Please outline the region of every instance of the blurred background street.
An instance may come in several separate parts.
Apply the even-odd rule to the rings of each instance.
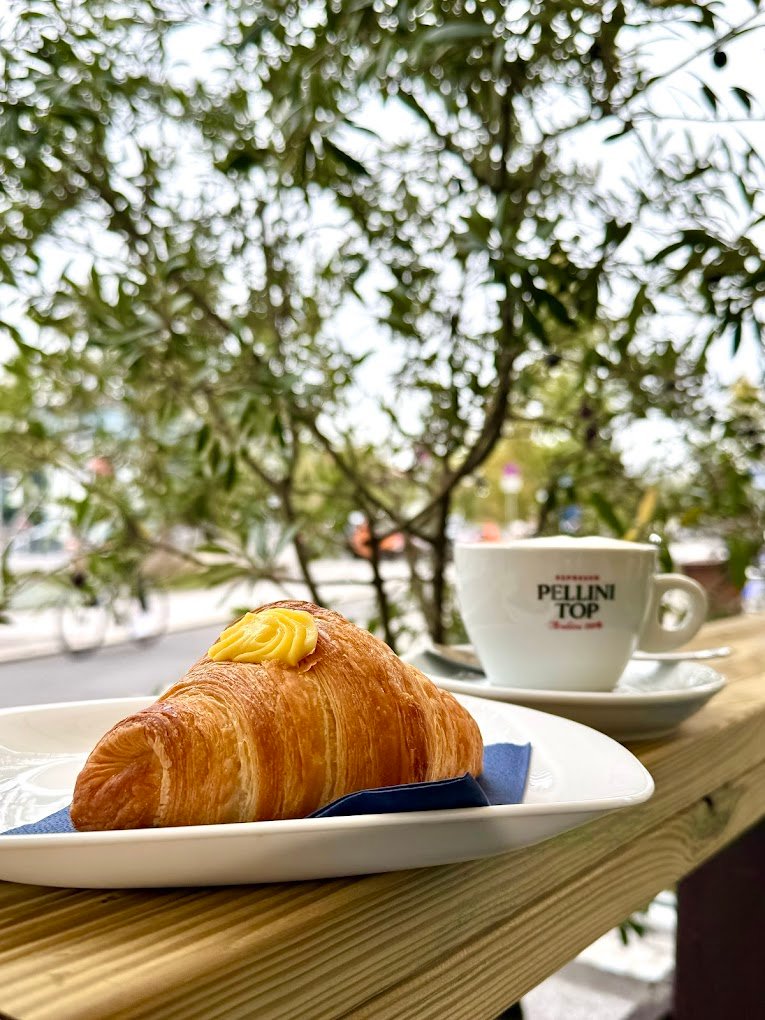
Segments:
[[[114,698],[154,694],[179,678],[188,666],[209,646],[220,631],[220,626],[210,625],[168,635],[157,644],[145,649],[126,642],[101,649],[94,654],[75,658],[60,654],[0,664],[0,708],[23,704],[37,704],[103,698]]]
[[[0,708],[13,705],[154,694],[176,680],[205,651],[232,617],[266,602],[290,597],[306,598],[300,584],[280,585],[262,580],[254,584],[238,584],[218,590],[171,590],[165,594],[167,616],[161,632],[149,643],[132,640],[127,625],[105,618],[105,631],[93,633],[102,644],[87,650],[87,628],[81,634],[85,654],[64,654],[61,641],[62,601],[55,589],[46,595],[45,604],[36,606],[30,596],[24,608],[11,612],[8,623],[0,628]],[[349,558],[318,562],[317,575],[323,582],[327,603],[362,625],[372,616],[374,606],[368,580],[370,571],[367,563]],[[383,568],[387,584],[394,586],[404,581],[403,563],[389,562]]]

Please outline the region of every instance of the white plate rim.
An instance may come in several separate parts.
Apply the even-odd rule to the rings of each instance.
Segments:
[[[440,822],[547,816],[561,814],[599,814],[645,802],[653,795],[655,785],[652,777],[639,758],[608,735],[576,721],[550,716],[560,722],[593,732],[600,739],[613,744],[620,754],[632,759],[637,774],[642,774],[644,786],[632,793],[594,800],[531,804],[493,805],[485,807],[425,811],[279,820],[270,821],[70,833],[42,833],[10,835],[0,833],[0,848],[17,849],[71,844],[73,840],[91,845],[119,843],[129,840],[141,843],[159,840],[181,841],[192,838],[212,839],[223,836],[244,838],[259,834],[263,836],[349,830],[379,826],[392,827],[407,827],[414,824],[436,825]],[[135,710],[155,702],[155,697],[93,699],[75,702],[60,702],[0,709],[0,717],[21,713],[119,703]],[[546,715],[524,707],[527,712]]]

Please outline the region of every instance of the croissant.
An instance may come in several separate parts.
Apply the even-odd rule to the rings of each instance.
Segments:
[[[81,831],[253,821],[305,817],[338,797],[359,790],[481,773],[483,747],[477,723],[455,699],[393,653],[388,646],[337,613],[306,602],[282,601],[260,607],[225,631],[218,643],[152,705],[117,723],[96,745],[77,778],[71,809],[72,824]],[[282,625],[286,617],[301,620],[299,627]]]

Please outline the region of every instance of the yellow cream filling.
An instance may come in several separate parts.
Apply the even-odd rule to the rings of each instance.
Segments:
[[[208,651],[208,656],[215,661],[227,661],[257,663],[267,661],[278,661],[293,666],[315,649],[318,637],[316,621],[309,612],[284,608],[271,608],[258,613],[248,613],[224,631],[218,640]]]

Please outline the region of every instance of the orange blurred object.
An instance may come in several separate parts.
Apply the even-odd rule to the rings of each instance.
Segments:
[[[363,522],[355,527],[349,539],[349,544],[352,552],[360,558],[369,559],[371,555],[370,540],[370,530],[367,522]],[[380,554],[384,557],[388,558],[399,555],[404,551],[404,536],[399,533],[394,533],[382,539],[379,544]]]
[[[495,522],[484,522],[481,528],[481,532],[480,537],[482,542],[495,542],[500,540],[502,536],[500,526]]]
[[[98,456],[91,459],[88,463],[88,468],[92,471],[94,475],[101,477],[111,477],[114,473],[112,464],[108,457],[102,456]]]

